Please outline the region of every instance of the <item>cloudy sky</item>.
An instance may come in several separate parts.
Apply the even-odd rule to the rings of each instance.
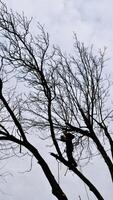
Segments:
[[[109,71],[113,72],[113,66],[112,68],[113,60],[113,0],[48,0],[3,0],[7,3],[8,7],[16,11],[20,12],[24,11],[25,15],[29,17],[34,17],[34,19],[45,25],[46,28],[50,34],[50,38],[52,42],[59,45],[68,52],[72,51],[73,41],[73,32],[77,33],[78,39],[88,45],[94,44],[95,48],[100,48],[107,47],[107,55],[110,59],[109,64]],[[30,173],[20,173],[24,170],[29,168],[30,164],[30,160],[24,159],[12,159],[4,162],[5,169],[11,171],[13,175],[6,178],[7,182],[1,179],[0,186],[0,200],[25,200],[23,199],[32,200],[38,200],[36,199],[45,200],[53,200],[55,199],[51,194],[50,188],[48,183],[45,178],[41,170],[34,161],[34,167]],[[101,161],[95,160],[86,168],[88,169],[83,169],[84,173],[88,173],[92,180],[97,184],[104,195],[105,199],[113,200],[113,195],[111,181],[107,179],[107,170]],[[79,200],[79,196],[80,194],[83,200],[87,200],[87,195],[86,195],[84,186],[79,179],[71,174],[71,176],[68,172],[66,178],[64,175],[66,169],[63,168],[61,172],[62,179],[61,184],[68,195],[69,199],[74,200]],[[45,154],[44,149],[41,153]],[[92,195],[91,200],[95,199]],[[53,172],[57,170],[53,168]],[[96,169],[95,166],[99,166]]]

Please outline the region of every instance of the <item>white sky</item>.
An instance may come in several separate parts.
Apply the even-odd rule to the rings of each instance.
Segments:
[[[73,30],[78,36],[79,40],[83,42],[87,45],[89,45],[93,43],[95,47],[99,48],[103,48],[105,46],[108,48],[107,55],[110,59],[109,71],[113,72],[113,66],[112,68],[113,60],[113,0],[49,0],[4,0],[10,8],[19,12],[24,11],[27,17],[33,16],[35,20],[39,21],[40,23],[44,24],[50,34],[50,38],[52,42],[61,46],[61,47],[69,52],[72,48],[73,44]],[[12,159],[4,162],[6,165],[4,170],[6,169],[13,172],[13,177],[7,177],[7,184],[1,180],[0,185],[1,190],[9,195],[0,193],[0,200],[25,200],[23,199],[32,200],[38,200],[36,199],[45,200],[52,200],[56,199],[51,195],[51,191],[49,185],[44,176],[40,167],[35,164],[31,172],[23,174],[24,173],[18,173],[18,171],[24,171],[27,167],[29,163],[25,160],[21,159]],[[107,173],[107,169],[105,173],[105,167],[102,162],[98,162],[96,158],[85,171],[88,171],[88,174],[91,178],[98,186],[103,193],[106,200],[113,200],[113,191],[110,180],[108,180]],[[66,178],[64,175],[66,168],[61,171],[62,177],[61,183],[64,189],[67,193],[70,200],[79,200],[78,196],[81,194],[82,200],[87,200],[83,185],[78,178],[74,176],[68,172]],[[53,165],[49,159],[48,160],[49,164],[52,165],[53,171],[57,171],[53,167]],[[45,143],[42,148],[43,148],[42,153],[45,154]],[[91,200],[96,200],[92,195]],[[23,167],[23,162],[24,164],[25,167]]]

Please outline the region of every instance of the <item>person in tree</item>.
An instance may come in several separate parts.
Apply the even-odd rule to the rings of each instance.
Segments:
[[[77,166],[77,164],[73,157],[73,144],[72,140],[74,139],[74,135],[68,132],[64,132],[63,136],[62,134],[61,137],[61,141],[64,142],[65,142],[66,146],[66,152],[68,160],[70,164],[74,164],[76,168]]]

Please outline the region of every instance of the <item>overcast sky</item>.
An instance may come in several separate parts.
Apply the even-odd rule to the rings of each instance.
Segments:
[[[57,44],[67,51],[71,51],[73,44],[73,32],[77,33],[78,39],[88,45],[94,44],[95,48],[103,48],[105,45],[107,48],[107,55],[110,59],[109,71],[113,71],[113,18],[113,0],[48,0],[3,0],[7,3],[8,7],[19,12],[24,11],[25,15],[29,17],[33,16],[35,20],[39,21],[41,24],[45,24],[45,26],[50,34],[50,38],[53,43]],[[1,190],[0,197],[1,200],[25,200],[23,199],[32,200],[38,200],[36,199],[45,200],[54,200],[55,198],[51,195],[51,191],[49,185],[44,176],[40,168],[34,161],[34,166],[31,172],[24,174],[19,172],[23,171],[28,168],[30,162],[25,159],[12,159],[5,162],[5,168],[13,173],[13,177],[9,176],[6,183],[1,180],[0,185]],[[107,170],[101,161],[100,163],[96,158],[85,171],[85,168],[83,173],[88,173],[93,181],[98,185],[104,195],[106,200],[113,200],[113,195],[111,181],[107,179]],[[79,200],[78,196],[81,194],[82,200],[87,200],[87,195],[86,197],[84,186],[77,177],[73,176],[73,174],[67,173],[66,178],[64,175],[66,169],[64,168],[61,172],[63,179],[61,182],[61,184],[68,195],[70,200]],[[98,167],[93,172],[92,166],[94,169],[97,163]],[[92,195],[91,200],[95,199]],[[45,153],[45,147],[42,153]],[[57,170],[53,168],[53,172]],[[106,169],[106,174],[104,171]]]

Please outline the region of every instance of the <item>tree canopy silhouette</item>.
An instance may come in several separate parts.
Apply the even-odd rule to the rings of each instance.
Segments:
[[[59,47],[54,46],[50,48],[49,41],[49,35],[41,24],[37,23],[37,29],[34,34],[31,27],[32,19],[28,20],[25,16],[8,10],[7,6],[0,0],[0,57],[1,61],[0,98],[0,139],[1,151],[7,152],[9,148],[9,157],[16,151],[16,153],[22,153],[29,150],[36,159],[41,167],[52,189],[52,192],[58,200],[67,200],[68,198],[55,178],[55,177],[46,161],[35,146],[30,142],[29,138],[30,132],[40,132],[40,138],[43,131],[46,135],[46,138],[53,143],[53,150],[50,155],[54,158],[54,163],[57,160],[68,168],[84,182],[93,193],[98,200],[103,200],[104,198],[96,186],[78,169],[84,157],[88,162],[95,154],[95,149],[100,154],[108,168],[112,180],[113,182],[113,147],[112,130],[111,126],[113,116],[112,112],[113,110],[108,107],[109,79],[106,78],[104,71],[105,51],[101,51],[96,54],[93,52],[93,48],[86,48],[83,43],[80,43],[74,34],[74,48],[73,55],[68,55],[62,51]],[[106,150],[106,146],[109,147],[109,155]],[[13,152],[10,151],[13,147]],[[17,147],[13,146],[15,143]]]

